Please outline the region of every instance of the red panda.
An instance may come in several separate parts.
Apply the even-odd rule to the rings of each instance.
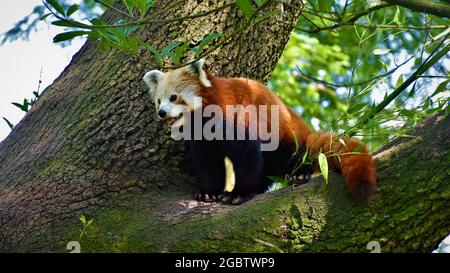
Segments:
[[[271,176],[283,176],[288,173],[306,180],[310,178],[312,172],[318,169],[317,164],[297,166],[293,154],[299,160],[307,152],[309,157],[314,158],[319,152],[332,154],[327,159],[330,168],[341,171],[345,179],[348,190],[357,199],[367,199],[374,193],[376,182],[376,170],[374,162],[366,147],[361,142],[345,137],[344,139],[328,133],[313,134],[304,121],[263,84],[253,80],[242,78],[219,78],[204,68],[203,59],[184,67],[164,73],[157,70],[148,71],[143,78],[153,98],[159,117],[173,127],[187,126],[185,114],[203,110],[211,104],[221,108],[225,130],[238,126],[236,122],[229,123],[230,116],[227,111],[227,106],[277,106],[279,123],[278,130],[279,143],[277,149],[270,151],[263,151],[260,147],[264,144],[258,127],[256,139],[233,140],[223,139],[198,139],[190,140],[193,169],[200,185],[200,191],[194,196],[197,200],[208,202],[218,201],[229,204],[240,204],[267,190],[272,184]],[[250,132],[247,116],[244,120],[247,137]],[[267,126],[275,128],[271,123],[270,112],[266,120]],[[200,121],[205,126],[205,118]],[[228,183],[234,183],[231,189]],[[196,104],[196,100],[201,102]]]

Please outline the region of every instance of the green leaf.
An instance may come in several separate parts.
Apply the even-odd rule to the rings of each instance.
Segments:
[[[415,114],[414,111],[407,109],[403,109],[399,111],[400,115],[408,118],[411,119],[413,118]]]
[[[76,21],[68,20],[58,20],[51,23],[52,25],[68,27],[76,27],[85,28],[90,27],[87,25]]]
[[[127,47],[127,51],[133,54],[137,54],[139,49],[140,41],[138,38],[134,37],[130,37],[128,40]]]
[[[210,34],[204,38],[196,49],[195,53],[195,57],[196,57],[200,56],[202,52],[204,47],[213,40],[222,36],[223,35],[217,32],[215,32]]]
[[[28,100],[24,98],[23,103],[23,105],[26,110],[27,112],[29,108],[29,101]]]
[[[328,12],[331,11],[332,5],[332,1],[328,0],[319,0],[318,2],[320,11]]]
[[[260,7],[264,4],[266,4],[264,3],[268,0],[256,0],[254,1],[258,7]]]
[[[144,42],[143,46],[152,53],[160,64],[162,63],[163,57],[159,51],[154,47],[145,43]]]
[[[293,154],[294,155],[296,155],[300,147],[299,143],[298,142],[297,135],[296,135],[294,130],[289,126],[289,128],[294,138],[295,146],[295,150]]]
[[[174,43],[173,43],[167,46],[161,51],[161,55],[164,57],[165,56],[169,56],[172,50],[176,48],[178,46],[184,43],[180,42],[176,42]]]
[[[147,10],[146,8],[147,4],[147,0],[135,0],[136,3],[135,4],[140,14],[140,16],[142,19],[145,15]]]
[[[84,227],[86,224],[86,217],[83,215],[82,214],[79,218],[79,219],[82,223]]]
[[[9,120],[4,117],[3,118],[3,119],[7,124],[11,130],[12,130],[14,126]]]
[[[133,11],[133,10],[135,6],[135,4],[133,0],[123,0],[124,3],[127,9],[131,16],[134,16]]]
[[[27,112],[29,108],[29,103],[27,99],[24,99],[23,104],[18,103],[14,102],[10,103],[13,105],[17,107],[22,110],[22,111]]]
[[[110,44],[115,48],[121,49],[122,50],[127,51],[129,47],[128,41],[125,35],[120,31],[118,29],[112,28],[113,29],[108,29],[105,31],[99,31],[98,33],[104,37],[104,38],[109,40],[113,43]]]
[[[403,85],[403,75],[400,75],[397,80],[395,88],[398,88],[402,83]]]
[[[319,153],[318,156],[319,166],[323,176],[326,184],[328,184],[328,164],[326,156],[322,153]]]
[[[287,184],[290,183],[286,180],[278,176],[268,176],[266,177],[270,179],[274,182],[283,184]]]
[[[393,22],[397,23],[395,24],[400,24],[400,20],[399,18],[400,14],[400,10],[398,6],[397,7],[393,20]]]
[[[71,5],[68,9],[66,13],[66,17],[69,17],[78,10],[79,6],[80,5],[75,4],[73,5]]]
[[[351,105],[347,111],[347,113],[352,114],[357,112],[364,108],[367,104],[365,103],[357,103],[352,105]]]
[[[408,96],[409,98],[414,97],[416,90],[415,85],[413,85],[413,86],[408,94]]]
[[[44,20],[49,16],[53,14],[49,13],[47,14],[46,14],[40,17],[39,20],[43,21]]]
[[[450,80],[447,80],[443,82],[439,84],[439,85],[436,89],[431,96],[432,97],[436,95],[441,92],[450,90],[447,87],[447,86],[450,81]]]
[[[95,18],[91,20],[90,19],[90,23],[95,26],[96,25],[106,25],[106,22],[100,19],[96,18]]]
[[[381,60],[378,60],[379,62],[383,67],[384,71],[387,71],[385,72],[389,71],[389,68],[387,64]]]
[[[147,13],[147,12],[151,6],[152,7],[155,3],[157,1],[153,0],[134,0],[137,2],[136,5],[140,13],[141,18],[144,18]]]
[[[302,163],[305,163],[308,157],[308,151],[307,149],[303,155],[302,159]]]
[[[13,102],[11,104],[17,107],[22,110],[23,110],[23,105],[19,103]]]
[[[253,15],[253,10],[250,1],[246,0],[236,0],[236,3],[241,11],[242,11],[245,16],[249,18],[250,17]]]
[[[274,176],[267,176],[267,178],[268,178],[274,182],[274,184],[269,188],[269,192],[270,191],[281,189],[286,187],[289,186],[289,181],[286,180],[280,177]]]
[[[98,46],[101,51],[105,51],[109,49],[109,48],[113,46],[112,45],[108,40],[102,39],[101,39],[100,44],[99,42]]]
[[[190,43],[191,42],[187,41],[185,43],[179,46],[175,49],[175,57],[174,61],[178,63],[179,63],[180,60]]]
[[[428,109],[430,106],[432,102],[431,101],[430,97],[428,97],[425,101],[425,102],[422,107],[422,111],[423,109],[424,111]]]
[[[390,52],[390,49],[382,49],[378,48],[374,50],[373,53],[375,55],[382,55],[386,54]]]
[[[65,16],[65,14],[64,10],[60,4],[59,4],[57,0],[47,0],[46,2],[52,6],[57,12],[63,16]]]
[[[75,37],[85,35],[91,33],[88,31],[70,31],[68,32],[60,33],[53,38],[53,42],[56,43],[64,41],[69,40]]]

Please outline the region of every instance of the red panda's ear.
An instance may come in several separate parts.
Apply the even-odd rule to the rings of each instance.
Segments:
[[[143,80],[149,88],[150,95],[152,95],[153,96],[159,81],[164,74],[164,73],[158,70],[153,70],[148,72],[144,75]]]
[[[194,75],[198,76],[201,84],[206,87],[210,87],[212,86],[210,81],[207,77],[204,67],[205,60],[203,58],[199,60],[194,62],[189,65],[190,70]]]

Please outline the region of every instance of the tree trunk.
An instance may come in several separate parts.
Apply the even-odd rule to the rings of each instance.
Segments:
[[[79,225],[78,215],[83,214],[94,218],[94,229],[106,236],[111,236],[112,250],[149,250],[158,251],[169,250],[169,237],[159,242],[157,238],[140,242],[138,237],[131,239],[131,233],[122,238],[115,230],[148,229],[140,223],[132,222],[128,213],[122,214],[132,204],[136,204],[137,211],[149,213],[144,220],[151,225],[153,230],[163,221],[175,221],[185,215],[187,207],[195,204],[198,208],[191,208],[193,219],[198,217],[206,210],[216,208],[191,201],[191,195],[196,186],[190,174],[184,145],[169,139],[168,128],[156,120],[153,105],[141,79],[145,72],[154,68],[154,58],[146,51],[134,57],[115,50],[104,52],[99,50],[96,41],[88,41],[74,57],[70,64],[46,91],[44,95],[0,145],[0,251],[64,251],[68,240],[77,236]],[[299,10],[285,5],[283,13],[252,26],[242,35],[235,37],[208,57],[207,63],[212,71],[221,76],[245,76],[265,82],[273,70],[289,38],[290,33],[298,18]],[[146,25],[138,32],[139,37],[160,49],[177,41],[199,41],[207,34],[216,31],[228,36],[245,23],[245,18],[235,5],[207,16],[181,22]],[[203,1],[183,0],[174,6],[175,1],[158,1],[159,5],[168,10],[159,14],[155,19],[161,19],[197,14],[220,6],[230,1]],[[119,221],[104,232],[100,229],[101,215],[111,217],[108,221]],[[108,11],[103,18],[110,23],[118,18],[114,11]],[[280,8],[279,3],[270,3],[266,9]],[[291,3],[301,7],[302,1],[298,0]],[[135,246],[126,238],[136,241]]]

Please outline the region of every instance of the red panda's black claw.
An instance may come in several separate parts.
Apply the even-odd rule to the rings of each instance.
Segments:
[[[231,198],[231,193],[229,192],[225,192],[221,193],[218,197],[218,201],[224,204],[227,204],[231,203],[232,197]]]
[[[218,196],[218,201],[224,204],[239,205],[251,199],[256,195],[252,194],[254,195],[241,196],[243,195],[233,196],[232,197],[232,193],[228,192],[223,192],[222,194]]]
[[[305,183],[309,181],[311,178],[311,173],[310,175],[309,173],[304,176],[304,181]]]
[[[295,184],[304,184],[308,182],[311,178],[311,174],[309,173],[305,173],[307,174],[303,174],[296,176],[295,175],[293,181],[294,183]]]
[[[308,182],[311,178],[311,174],[307,173],[306,174],[302,174],[298,175],[288,176],[287,180],[291,183],[297,185],[303,184]]]
[[[215,202],[218,200],[216,196],[215,195],[201,192],[197,192],[195,195],[195,199],[199,201],[204,202],[210,203]]]
[[[236,196],[236,197],[232,199],[231,204],[234,205],[239,205],[244,203],[252,199],[255,195],[256,194],[252,194],[252,195],[243,196],[239,195],[241,196]]]
[[[242,196],[239,196],[235,197],[233,200],[232,198],[231,204],[235,205],[239,205],[243,203],[243,201],[241,197]]]

